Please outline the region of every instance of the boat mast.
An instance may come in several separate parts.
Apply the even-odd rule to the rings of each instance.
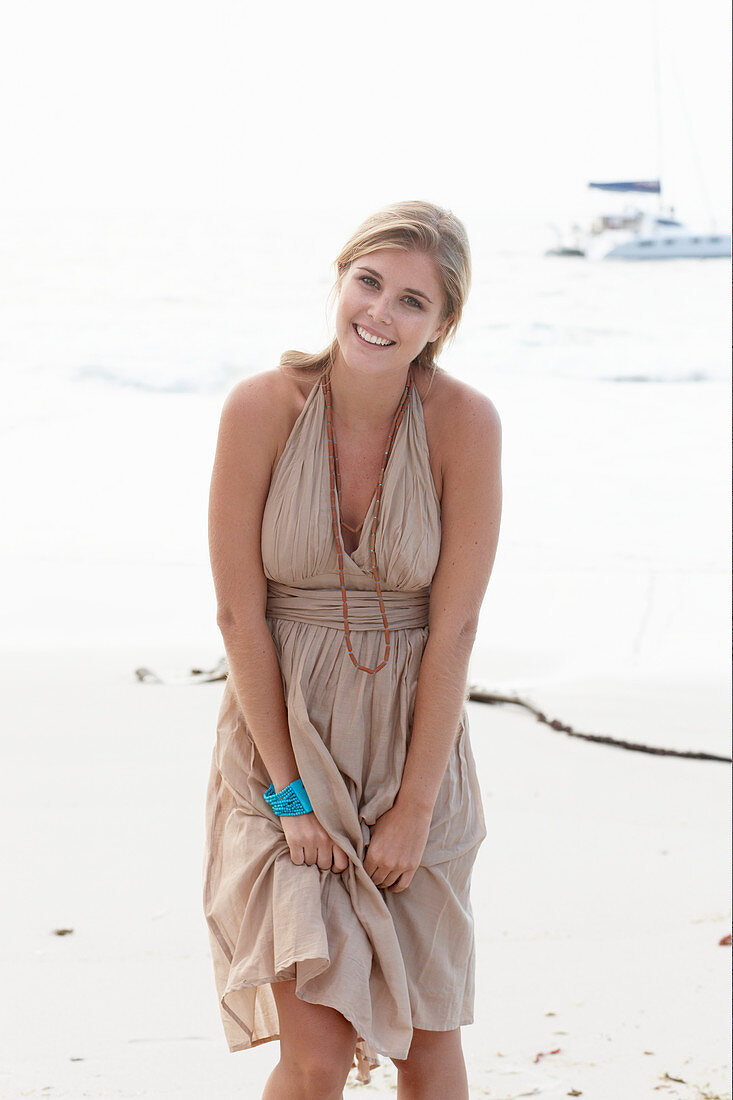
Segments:
[[[661,92],[659,42],[658,11],[658,0],[651,0],[654,67],[655,99],[656,131],[656,146],[657,176],[659,183],[658,203],[660,216],[662,211],[662,194],[664,174],[663,169],[663,138],[661,104]]]

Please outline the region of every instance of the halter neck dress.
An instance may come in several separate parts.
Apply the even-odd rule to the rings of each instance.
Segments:
[[[486,830],[465,705],[438,795],[424,854],[408,888],[398,893],[377,887],[362,865],[373,824],[395,801],[409,744],[419,669],[428,634],[429,593],[441,546],[440,504],[432,478],[421,398],[413,386],[385,471],[375,551],[392,645],[388,664],[373,676],[355,669],[345,645],[336,548],[331,513],[325,399],[321,385],[314,384],[273,472],[262,520],[261,549],[268,590],[266,615],[281,669],[291,740],[298,770],[319,822],[350,859],[341,875],[312,865],[294,865],[279,820],[262,797],[271,781],[238,704],[230,676],[224,687],[206,795],[204,902],[223,1028],[231,1052],[279,1038],[279,1021],[271,983],[295,978],[299,998],[338,1009],[357,1029],[356,1062],[366,1080],[381,1055],[406,1058],[414,1029],[450,1030],[473,1022],[475,942],[469,891],[472,867]],[[343,555],[352,646],[359,663],[373,669],[383,657],[384,636],[368,549],[373,497],[355,551]]]

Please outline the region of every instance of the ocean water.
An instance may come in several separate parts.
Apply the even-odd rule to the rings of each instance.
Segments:
[[[43,214],[4,218],[0,291],[6,308],[1,340],[4,385],[32,383],[39,397],[53,389],[55,407],[63,384],[72,405],[80,389],[94,382],[158,393],[222,394],[238,377],[273,366],[284,346],[318,347],[328,339],[326,299],[331,282],[333,257],[354,224],[342,214],[292,215],[278,222],[220,214]],[[581,259],[543,256],[553,237],[546,222],[479,214],[465,218],[473,248],[474,286],[457,341],[444,364],[469,379],[553,377],[589,382],[705,382],[727,380],[729,372],[727,291],[729,266],[726,260],[590,264]],[[3,423],[14,413],[12,401],[4,404]]]
[[[3,397],[0,412],[4,531],[0,559],[6,590],[2,645],[128,640],[139,642],[141,663],[153,642],[188,639],[192,664],[219,654],[206,534],[207,493],[221,403],[236,379],[276,365],[284,348],[320,349],[329,339],[327,303],[335,254],[355,223],[346,213],[239,215],[228,213],[44,214],[2,218],[0,290],[5,309],[0,344]],[[466,212],[475,280],[461,329],[441,364],[493,398],[504,429],[504,509],[499,551],[486,599],[474,659],[477,679],[518,687],[598,674],[657,679],[688,677],[723,682],[727,648],[730,264],[725,260],[590,264],[581,259],[543,256],[554,237],[543,218]]]

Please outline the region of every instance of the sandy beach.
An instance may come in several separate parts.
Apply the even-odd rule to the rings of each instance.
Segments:
[[[7,725],[2,807],[6,899],[4,904],[1,1096],[257,1098],[277,1055],[278,1043],[230,1055],[221,1034],[199,894],[203,818],[202,787],[222,684],[167,686],[141,684],[133,676],[141,649],[131,645],[2,652],[2,675]],[[475,1024],[462,1030],[472,1097],[582,1096],[600,1100],[665,1096],[689,1100],[726,1096],[730,949],[718,944],[729,930],[729,770],[727,765],[657,757],[574,741],[537,723],[520,709],[471,703],[469,716],[489,831],[474,870],[473,903],[477,941],[477,1003]],[[654,700],[637,699],[627,718],[612,708],[614,733],[629,737],[646,727],[665,728],[694,687]],[[577,705],[570,684],[534,698],[571,722],[611,726],[604,703]],[[190,646],[146,647],[146,663],[165,673],[190,667]],[[351,1080],[346,1094],[395,1095],[396,1071],[386,1058],[367,1086]],[[725,721],[700,684],[700,714],[706,723]],[[607,684],[608,698],[624,695],[624,684]]]

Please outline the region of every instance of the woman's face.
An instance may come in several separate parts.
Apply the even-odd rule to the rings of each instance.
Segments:
[[[343,276],[336,313],[336,333],[341,353],[350,366],[361,369],[406,368],[425,346],[442,334],[448,322],[443,320],[444,297],[434,260],[424,252],[384,248],[355,259]]]

